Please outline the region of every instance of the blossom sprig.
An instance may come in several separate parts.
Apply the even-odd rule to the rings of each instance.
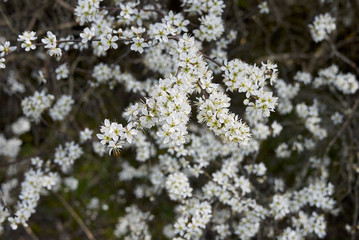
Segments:
[[[272,86],[276,82],[278,73],[277,65],[269,61],[266,63],[262,63],[262,67],[260,68],[254,65],[252,66],[248,64],[237,59],[233,60],[225,63],[221,68],[224,72],[223,77],[228,91],[236,91],[246,93],[246,97],[244,104],[251,108],[259,114],[265,117],[269,117],[271,112],[273,112],[277,103],[278,98],[273,96],[272,92],[266,90],[267,79]],[[254,102],[250,101],[252,99],[256,100]]]
[[[176,50],[172,53],[178,56],[178,65],[181,69],[176,77],[172,77],[159,81],[159,83],[150,93],[150,98],[145,99],[144,103],[138,104],[138,114],[135,119],[131,119],[132,126],[139,128],[150,128],[156,125],[161,126],[156,135],[162,138],[164,144],[183,145],[186,141],[187,130],[186,126],[191,107],[188,103],[187,97],[188,93],[205,91],[210,97],[198,98],[199,113],[197,117],[200,123],[206,123],[214,133],[227,142],[246,144],[250,136],[248,127],[234,114],[229,112],[229,99],[225,94],[220,92],[216,84],[211,83],[213,73],[207,69],[207,65],[201,56],[197,54],[198,50],[195,46],[193,39],[185,35],[175,44]],[[120,127],[119,133],[100,131],[103,133],[98,136],[102,141],[103,144],[108,144],[111,149],[118,149],[122,148],[121,129],[123,125],[119,125]],[[111,124],[107,121],[102,129],[107,129],[106,125]]]
[[[32,121],[39,122],[43,113],[47,108],[52,121],[65,121],[61,128],[67,129],[67,118],[75,101],[89,97],[85,95],[77,98],[83,91],[73,91],[72,87],[79,86],[69,74],[78,70],[89,75],[88,92],[107,84],[106,93],[111,93],[119,84],[126,92],[139,94],[141,99],[130,104],[122,115],[127,121],[122,123],[105,119],[97,135],[98,141],[92,141],[92,131],[72,117],[69,125],[79,130],[80,143],[92,148],[86,153],[105,158],[106,151],[119,157],[118,179],[129,184],[130,195],[138,200],[125,208],[125,212],[118,220],[114,233],[117,238],[151,239],[151,222],[158,212],[154,210],[167,193],[173,207],[173,220],[163,228],[163,235],[174,240],[209,238],[226,239],[250,239],[260,235],[266,238],[290,239],[325,238],[327,228],[326,215],[335,212],[334,187],[328,180],[331,160],[308,156],[320,147],[330,126],[342,123],[345,110],[330,106],[330,114],[321,114],[326,104],[315,100],[311,106],[300,91],[329,85],[329,91],[346,95],[347,100],[356,94],[359,86],[356,76],[350,73],[342,73],[336,65],[320,70],[317,75],[308,72],[314,65],[293,74],[293,83],[278,78],[277,65],[270,61],[255,65],[236,59],[228,60],[230,43],[236,43],[237,35],[242,35],[241,44],[247,39],[240,31],[226,31],[227,19],[221,15],[225,12],[225,2],[221,0],[182,0],[182,13],[166,9],[159,3],[145,5],[137,1],[114,1],[112,7],[101,6],[103,0],[78,0],[74,12],[76,20],[83,28],[77,37],[71,34],[60,39],[49,30],[38,43],[36,32],[26,31],[18,36],[19,49],[28,52],[42,45],[50,56],[59,57],[71,49],[71,53],[63,57],[67,60],[82,60],[72,50],[86,57],[86,63],[73,62],[42,69],[48,78],[53,68],[57,81],[47,83],[42,71],[36,70],[41,86],[34,87],[55,90],[53,84],[61,85],[56,90],[57,101],[51,109],[55,97],[43,90],[23,99],[22,104],[23,113]],[[28,163],[30,170],[25,173],[15,214],[0,214],[0,223],[7,219],[14,230],[19,225],[26,226],[36,209],[41,193],[58,190],[61,174],[77,174],[77,169],[72,167],[87,149],[74,142],[67,142],[56,147],[53,160],[46,161],[33,157]],[[286,187],[286,180],[272,176],[271,168],[261,161],[263,147],[260,143],[272,137],[277,137],[270,145],[279,144],[270,152],[278,158],[290,158],[295,151],[300,157],[300,164],[307,163],[311,171],[298,174],[298,186]],[[317,17],[309,27],[315,41],[327,38],[335,29],[336,19],[326,15]],[[0,154],[7,159],[17,158],[23,141],[16,137],[7,139],[0,133]],[[30,84],[18,82],[11,71],[6,83],[7,93],[22,95]],[[235,114],[228,91],[241,93],[245,98],[243,113]],[[7,128],[10,134],[21,135],[31,128],[29,120],[20,119]],[[132,51],[131,56],[138,56],[145,74],[131,73],[131,63],[120,62]],[[0,45],[0,68],[5,68],[5,58],[16,50],[6,41]],[[284,132],[300,130],[294,117],[298,117],[310,134],[296,135],[284,141]],[[76,189],[79,183],[73,176],[64,178],[65,192]],[[123,188],[109,198],[120,204],[128,204]],[[98,211],[100,200],[92,196],[86,212]],[[23,166],[11,163],[6,177],[17,175]],[[259,13],[269,13],[267,1],[261,1]],[[11,190],[8,184],[2,184],[1,188],[9,195]],[[276,109],[283,117],[275,120],[272,114]],[[68,85],[74,96],[63,94]],[[122,54],[120,44],[127,45],[127,50]],[[62,173],[53,171],[50,167],[61,168]],[[343,124],[343,131],[350,121],[350,117]],[[119,52],[121,56],[115,60],[111,58]],[[89,66],[85,71],[75,66]],[[135,154],[121,154],[124,149]],[[142,208],[141,203],[153,205]],[[102,97],[99,90],[95,97]],[[111,50],[115,53],[105,57]],[[83,77],[80,73],[75,79]],[[354,107],[351,116],[355,114]]]
[[[181,205],[179,210],[182,214],[176,221],[174,225],[174,233],[186,239],[197,239],[201,237],[206,226],[209,222],[212,216],[212,208],[210,204],[206,201],[199,201],[194,199],[190,199],[192,200],[187,201],[182,205]]]
[[[61,57],[62,53],[62,50],[68,50],[71,45],[75,48],[87,48],[87,43],[92,42],[95,54],[99,56],[105,55],[107,50],[111,48],[116,49],[118,48],[117,41],[121,41],[127,44],[131,43],[131,50],[143,53],[143,50],[150,45],[155,45],[157,41],[163,41],[168,42],[168,39],[182,32],[187,32],[188,30],[185,26],[189,24],[189,21],[184,19],[182,15],[179,13],[175,15],[170,10],[169,15],[163,15],[162,23],[152,24],[150,25],[147,38],[143,38],[142,33],[144,33],[145,29],[141,27],[136,27],[132,26],[131,28],[114,30],[109,25],[105,27],[98,27],[101,25],[92,24],[91,28],[86,27],[80,35],[80,39],[75,39],[71,36],[57,40],[56,35],[49,31],[47,33],[45,37],[41,39],[41,43],[36,43],[33,41],[37,39],[34,32],[25,31],[22,35],[19,35],[18,41],[22,41],[24,42],[21,46],[27,51],[35,49],[37,45],[42,45],[48,50],[47,53],[51,56]],[[86,1],[81,1],[80,5],[84,10],[88,7],[92,9],[97,7],[100,1],[89,4],[94,7],[89,7]],[[1,58],[1,68],[6,67],[3,63],[5,60]],[[100,11],[98,14],[103,18]],[[90,22],[94,21],[95,17],[93,18]]]
[[[78,3],[78,4],[74,10],[74,14],[76,17],[77,23],[78,21],[80,25],[84,25],[87,22],[95,20],[99,13],[100,2],[102,2],[102,0],[87,1],[88,0],[79,0]]]
[[[36,208],[40,199],[40,195],[46,193],[45,189],[49,191],[51,190],[56,192],[59,188],[61,182],[61,178],[59,172],[51,170],[49,166],[51,165],[50,161],[45,162],[39,157],[30,158],[31,166],[30,170],[25,173],[25,178],[21,185],[21,190],[16,207],[16,213],[12,216],[8,217],[8,220],[12,229],[17,229],[19,225],[26,227],[28,227],[28,221],[32,214],[36,212]],[[59,165],[64,173],[65,172],[69,171],[73,164],[83,153],[82,148],[74,142],[68,142],[63,145],[58,146],[55,151],[55,156],[53,162]]]
[[[318,77],[315,78],[313,84],[316,88],[326,85],[331,85],[333,86],[341,92],[348,95],[356,93],[359,88],[359,82],[354,74],[350,73],[344,73],[340,72],[338,66],[334,64],[326,68],[322,69],[318,72]]]
[[[28,172],[25,173],[25,179],[21,186],[20,199],[18,202],[14,216],[9,216],[8,220],[12,229],[17,229],[19,225],[28,226],[28,221],[31,216],[36,210],[40,197],[41,189],[45,188],[49,190],[53,188],[58,183],[59,179],[59,175],[55,172],[48,172],[46,173],[40,170],[41,168],[41,158],[40,161],[35,161],[35,159],[31,162],[39,162],[40,164],[35,166],[35,169],[31,168]]]
[[[208,99],[199,98],[198,101],[199,109],[199,113],[197,118],[200,123],[204,123],[217,135],[226,142],[230,143],[232,142],[246,145],[248,143],[250,135],[248,126],[240,120],[238,120],[238,116],[232,113],[229,113],[229,100],[227,96],[220,92],[212,92]]]
[[[125,128],[122,124],[118,124],[117,122],[111,122],[107,119],[105,119],[104,124],[100,129],[101,133],[102,134],[97,134],[97,136],[100,140],[102,145],[107,145],[110,149],[109,153],[111,154],[111,152],[115,151],[119,151],[119,149],[123,148],[123,145],[125,141],[129,143],[132,143],[133,138],[135,137],[138,132],[134,127],[132,123],[128,124]]]
[[[324,139],[327,135],[327,130],[324,128],[320,127],[320,125],[321,119],[319,115],[319,111],[318,107],[319,103],[315,100],[313,106],[308,106],[304,103],[297,104],[296,107],[296,111],[299,117],[305,120],[305,126],[314,136],[319,138],[320,139]]]

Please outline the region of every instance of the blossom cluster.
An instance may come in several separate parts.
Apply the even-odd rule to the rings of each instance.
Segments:
[[[21,94],[25,92],[25,86],[20,81],[19,83],[18,77],[14,71],[10,71],[9,74],[9,75],[6,81],[7,85],[6,91],[9,95],[17,94]]]
[[[12,123],[11,127],[12,131],[15,135],[21,135],[29,131],[31,127],[30,121],[26,118],[24,117],[20,117],[20,118],[15,121],[17,122]]]
[[[64,146],[62,145],[58,146],[55,151],[54,163],[58,164],[63,172],[67,172],[70,171],[75,161],[76,160],[82,156],[83,152],[82,148],[79,145],[74,142],[66,142]]]
[[[28,117],[31,121],[39,122],[41,117],[41,114],[47,109],[51,106],[53,99],[54,101],[54,96],[50,94],[46,94],[44,90],[40,92],[36,91],[33,96],[27,97],[22,100],[21,104],[23,112],[27,118]]]
[[[325,85],[331,85],[335,87],[336,89],[345,94],[354,94],[359,88],[359,83],[355,75],[351,73],[344,73],[340,72],[338,66],[334,64],[327,68],[323,69],[321,69],[318,73],[319,76],[315,78],[313,84],[315,87],[319,87]]]
[[[71,96],[65,95],[64,95],[60,97],[54,105],[49,111],[49,113],[52,119],[56,121],[56,120],[58,121],[62,120],[68,115],[71,110],[71,107],[74,103],[74,101]]]
[[[166,182],[166,187],[169,194],[169,197],[173,200],[179,200],[184,199],[187,197],[191,197],[192,188],[190,187],[187,176],[184,174],[180,172],[176,173],[173,173],[168,176]]]
[[[125,209],[127,215],[120,217],[114,231],[115,236],[119,238],[125,236],[129,238],[136,239],[143,239],[147,240],[151,239],[151,234],[150,236],[149,230],[148,221],[152,221],[153,217],[149,212],[143,212],[135,206],[130,206]]]
[[[40,197],[41,189],[45,188],[49,190],[55,186],[59,180],[59,175],[55,172],[50,172],[45,170],[45,172],[41,170],[44,161],[37,157],[32,159],[31,158],[31,162],[34,168],[32,168],[27,172],[25,174],[25,180],[21,184],[21,191],[19,197],[21,199],[18,203],[16,207],[17,209],[13,216],[10,216],[8,219],[11,225],[12,229],[17,229],[19,225],[27,226],[27,222],[32,214],[35,212],[35,209],[38,204]]]
[[[273,112],[277,102],[277,98],[272,95],[272,92],[266,90],[265,88],[267,85],[266,80],[269,80],[270,84],[272,85],[276,82],[278,73],[277,66],[270,61],[266,64],[262,63],[262,67],[252,66],[237,59],[227,62],[222,68],[224,71],[224,80],[223,80],[227,87],[227,91],[236,91],[246,93],[246,100],[243,102],[250,108],[257,112],[258,115],[262,115],[269,118],[270,112]],[[256,100],[253,102],[249,101],[252,98]]]
[[[22,42],[21,47],[25,49],[25,51],[28,51],[36,49],[36,45],[32,42],[37,39],[36,34],[36,32],[32,31],[26,31],[19,35],[17,41]]]
[[[329,13],[324,13],[326,14],[321,14],[317,16],[315,16],[313,23],[309,25],[310,32],[312,37],[315,42],[319,42],[325,39],[332,32],[336,30],[336,19],[332,17]]]
[[[57,45],[57,39],[56,35],[55,35],[50,31],[48,31],[46,35],[47,36],[41,39],[41,40],[44,45],[44,49],[45,48],[49,49],[47,53],[51,56],[56,56],[61,57],[62,53],[62,52],[61,48],[58,48]]]
[[[22,143],[22,142],[19,138],[15,138],[7,139],[1,134],[0,135],[0,155],[5,156],[12,158],[15,158],[18,154],[20,150]]]

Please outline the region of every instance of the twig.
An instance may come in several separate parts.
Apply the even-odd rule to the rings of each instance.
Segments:
[[[206,100],[207,98],[208,100],[209,96],[206,90],[202,88],[201,83],[200,85],[200,80],[197,80],[197,84],[201,90],[203,94],[205,97]]]
[[[50,6],[51,2],[49,0],[48,3],[43,5],[42,6],[41,8],[37,9],[29,23],[26,29],[31,30],[32,30],[35,24],[37,19],[45,12],[44,9]]]
[[[300,187],[304,180],[307,174],[310,167],[310,162],[308,161],[307,160],[304,164],[304,166],[301,166],[301,171],[297,175],[295,181],[296,179],[296,182],[294,186],[294,189],[298,189]]]
[[[285,61],[297,59],[309,59],[310,57],[310,55],[305,53],[279,53],[277,54],[273,54],[266,56],[261,57],[255,60],[256,63],[260,63],[268,60],[277,61]]]
[[[159,14],[160,15],[162,16],[160,17],[164,17],[165,15],[161,10],[157,9],[149,9],[141,8],[138,10],[141,10],[147,12],[155,12]]]
[[[356,185],[354,189],[354,197],[355,195],[354,199],[355,205],[353,220],[353,226],[356,226],[359,212],[359,189],[358,191],[359,185],[359,177],[357,177]],[[355,239],[356,232],[354,232],[351,237],[352,240],[356,240]]]
[[[39,240],[39,238],[37,237],[29,226],[22,226],[26,229],[25,230],[32,240]]]
[[[93,235],[83,221],[80,217],[74,210],[66,200],[60,195],[56,193],[53,194],[60,200],[60,201],[69,212],[71,215],[79,225],[80,227],[86,235],[90,240],[95,240],[94,236]]]
[[[358,108],[359,104],[359,98],[357,98],[351,110],[351,112],[349,116],[347,117],[346,121],[345,121],[340,129],[334,137],[332,138],[324,152],[323,158],[327,156],[329,151],[336,141],[344,131],[349,124],[355,113],[357,108]]]
[[[224,66],[222,65],[224,64],[219,63],[219,62],[212,58],[200,51],[198,51],[203,57],[211,61],[220,67]]]
[[[350,66],[359,74],[359,68],[356,64],[356,63],[351,60],[347,57],[338,51],[338,50],[334,43],[330,40],[329,39],[329,43],[332,50],[335,56],[337,57],[346,63]]]
[[[74,11],[73,7],[69,4],[62,0],[56,0],[57,4],[58,3],[63,7],[71,12],[75,12]]]
[[[2,16],[3,17],[5,22],[8,26],[12,33],[17,34],[17,31],[15,30],[7,16],[7,15],[3,10],[1,6],[0,7],[0,12]]]
[[[8,210],[10,214],[13,218],[15,218],[18,216],[13,213],[13,212],[8,206],[4,197],[2,190],[0,188],[0,193],[3,206],[3,211]]]

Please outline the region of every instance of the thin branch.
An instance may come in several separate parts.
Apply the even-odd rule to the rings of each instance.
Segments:
[[[56,193],[53,194],[60,200],[60,201],[63,205],[69,212],[71,216],[72,216],[79,225],[80,227],[86,235],[90,240],[95,240],[94,236],[93,235],[89,229],[78,214],[77,214],[68,202],[60,195]]]
[[[356,226],[359,212],[359,181],[359,175],[357,178],[356,185],[354,189],[354,201],[355,203],[353,221],[353,226]],[[355,240],[356,232],[354,232],[351,237],[352,240]]]
[[[197,80],[197,84],[201,90],[202,93],[205,97],[206,100],[207,98],[208,100],[209,96],[206,90],[202,88],[201,83],[200,85],[200,80]]]
[[[17,217],[7,204],[5,198],[1,189],[0,188],[0,193],[3,206],[3,211],[8,210],[10,214],[13,218],[16,218]]]
[[[26,229],[25,230],[32,240],[39,240],[39,238],[37,237],[29,226],[22,226]]]
[[[309,59],[311,56],[309,54],[303,53],[280,53],[276,54],[272,54],[267,56],[260,57],[254,61],[257,63],[260,63],[268,60],[277,61],[283,61],[287,62],[288,61],[292,61],[295,59]]]
[[[347,57],[338,51],[338,50],[334,43],[330,40],[329,39],[329,43],[334,55],[346,63],[354,69],[357,73],[358,75],[359,73],[359,68],[356,64],[356,63],[351,60]]]
[[[73,13],[74,11],[73,7],[68,3],[64,2],[66,1],[61,0],[57,0],[55,1],[59,4],[64,8],[68,10]]]
[[[327,147],[325,150],[323,157],[326,157],[328,154],[331,148],[344,131],[351,121],[359,105],[359,98],[357,98],[351,110],[351,112],[344,123],[343,124],[335,136],[332,138]]]
[[[7,14],[3,11],[2,6],[0,6],[0,11],[1,15],[3,18],[6,24],[6,26],[7,24],[12,33],[17,34],[17,32],[12,25],[8,17],[7,18]]]
[[[211,61],[220,67],[224,66],[223,65],[223,64],[220,63],[214,59],[210,57],[204,53],[200,51],[198,51],[203,57]]]

